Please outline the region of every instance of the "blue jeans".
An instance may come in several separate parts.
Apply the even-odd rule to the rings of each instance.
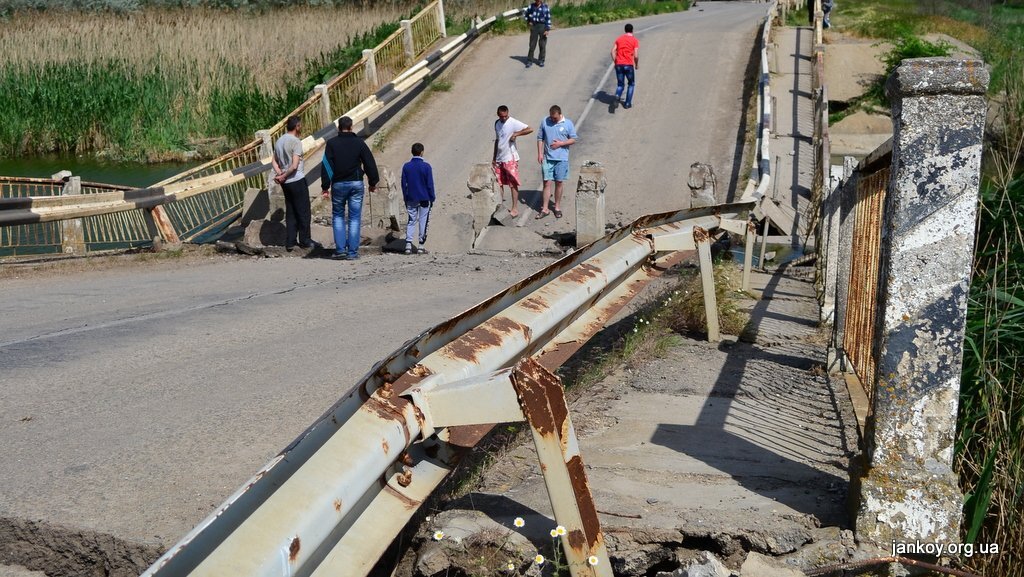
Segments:
[[[361,213],[364,194],[364,185],[362,181],[345,181],[333,183],[331,188],[332,210],[332,225],[337,254],[347,254],[349,259],[357,258],[360,241]]]
[[[615,95],[617,100],[619,100],[624,90],[624,84],[627,80],[629,84],[626,94],[625,105],[632,106],[635,83],[635,71],[634,66],[628,65],[616,65],[615,68],[617,82],[617,86]]]

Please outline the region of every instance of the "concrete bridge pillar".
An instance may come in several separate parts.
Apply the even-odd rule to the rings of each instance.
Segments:
[[[982,61],[928,58],[905,60],[888,81],[894,124],[892,169],[882,227],[882,259],[879,286],[879,310],[874,339],[878,360],[871,414],[866,425],[867,473],[860,481],[860,500],[856,523],[857,537],[887,546],[894,541],[959,542],[962,498],[952,466],[968,294],[973,254],[987,88],[989,75]]]

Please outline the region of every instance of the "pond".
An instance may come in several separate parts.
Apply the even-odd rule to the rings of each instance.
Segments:
[[[22,159],[14,158],[0,158],[0,176],[11,176],[41,178],[49,178],[54,174],[62,170],[70,170],[74,176],[80,176],[83,181],[124,185],[142,188],[189,169],[199,163],[160,163],[152,164],[108,161],[89,156],[45,156]]]

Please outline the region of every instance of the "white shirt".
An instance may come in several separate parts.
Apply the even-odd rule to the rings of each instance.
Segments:
[[[495,121],[495,134],[497,142],[497,149],[496,162],[518,161],[520,158],[515,144],[510,141],[511,135],[528,127],[526,124],[510,116],[503,124],[500,119]]]

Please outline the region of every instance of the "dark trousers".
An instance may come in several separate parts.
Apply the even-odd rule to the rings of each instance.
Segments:
[[[289,248],[295,245],[297,236],[299,245],[309,245],[311,241],[310,228],[311,215],[308,188],[304,179],[282,185],[286,207],[286,233],[285,246]]]
[[[546,48],[547,38],[544,34],[545,30],[545,23],[535,23],[530,25],[530,36],[529,43],[528,62],[533,60],[535,48],[539,45],[538,61],[543,62],[546,56]]]

